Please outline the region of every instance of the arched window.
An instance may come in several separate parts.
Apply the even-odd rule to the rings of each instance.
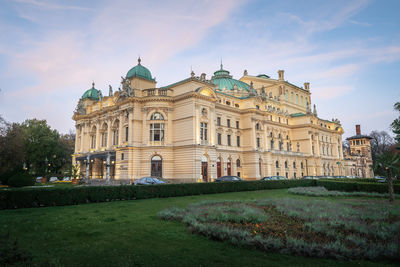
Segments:
[[[150,141],[164,141],[164,123],[151,123],[150,126]],[[164,120],[164,118],[162,114],[158,112],[156,112],[152,114],[150,120]]]
[[[288,168],[288,164],[286,160],[285,163],[285,168]]]
[[[260,130],[260,124],[258,123],[256,123],[256,127],[255,125],[256,130]]]
[[[107,146],[108,130],[108,126],[105,122],[101,130],[101,147],[105,147]]]
[[[152,157],[151,162],[151,176],[158,177],[162,177],[162,160],[160,156],[156,155]]]
[[[113,128],[112,135],[112,144],[114,145],[118,145],[119,143],[119,120],[116,120],[113,125],[112,130]]]
[[[95,125],[92,129],[92,130],[90,134],[90,145],[91,149],[97,148],[96,147],[96,133],[97,129]]]
[[[276,168],[279,168],[279,161],[277,159],[276,164]]]
[[[305,168],[304,167],[303,162],[301,162],[301,169]]]
[[[238,160],[237,158],[236,165],[237,168],[241,167],[241,163],[239,158]]]
[[[158,112],[156,112],[152,114],[150,120],[164,120],[164,118],[162,114]]]
[[[293,164],[293,168],[296,169],[296,162],[294,160]]]

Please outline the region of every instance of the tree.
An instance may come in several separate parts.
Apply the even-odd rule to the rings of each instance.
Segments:
[[[24,148],[26,164],[30,171],[39,175],[44,175],[45,173],[54,172],[59,169],[58,158],[62,151],[59,145],[59,141],[60,135],[56,130],[52,130],[45,120],[31,119],[33,120],[27,120],[21,124],[24,131],[25,138],[24,141]]]
[[[3,174],[9,175],[13,172],[18,171],[22,171],[24,161],[25,157],[23,146],[24,142],[24,133],[22,127],[17,123],[13,123],[11,124],[7,122],[0,116],[0,176],[5,175]]]
[[[398,118],[393,121],[391,125],[392,129],[396,136],[395,138],[398,144],[399,142],[400,144],[400,115]],[[394,104],[394,109],[400,112],[400,102],[398,102]]]
[[[393,175],[398,175],[400,168],[400,156],[399,154],[388,151],[379,155],[377,158],[377,166],[385,171],[386,174],[389,194],[389,201],[392,202],[394,201],[394,197],[393,180],[392,181]]]
[[[385,131],[373,131],[368,135],[372,138],[371,141],[371,150],[372,158],[375,163],[376,160],[378,155],[382,154],[390,150],[391,146],[395,145],[394,144],[394,141],[392,137]]]

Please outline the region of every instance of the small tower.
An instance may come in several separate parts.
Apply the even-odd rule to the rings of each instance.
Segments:
[[[356,125],[356,135],[348,138],[347,139],[349,142],[350,150],[350,154],[353,155],[357,155],[365,157],[369,159],[372,159],[371,150],[371,146],[370,141],[372,138],[368,136],[364,135],[361,134],[361,130],[360,125]]]

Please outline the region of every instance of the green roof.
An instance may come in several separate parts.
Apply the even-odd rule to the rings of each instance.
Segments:
[[[102,97],[101,91],[94,88],[94,81],[92,84],[92,88],[89,89],[82,95],[82,99],[89,99],[96,100],[100,100]]]
[[[265,78],[269,79],[271,77],[269,76],[264,74],[260,74],[256,76],[260,78]]]
[[[139,77],[147,80],[154,81],[154,80],[151,75],[151,72],[145,67],[141,65],[141,60],[142,59],[138,58],[138,65],[137,65],[129,70],[127,73],[126,78],[128,78]]]
[[[233,78],[229,73],[229,71],[225,70],[223,70],[223,67],[221,63],[221,67],[220,70],[215,71],[213,76],[211,80],[217,88],[218,85],[218,90],[222,90],[227,89],[233,91],[235,86],[239,90],[244,90],[248,92],[250,91],[249,86],[248,84],[238,80],[234,79]]]
[[[291,117],[299,117],[304,116],[307,114],[301,113],[293,113],[295,114],[290,114]]]

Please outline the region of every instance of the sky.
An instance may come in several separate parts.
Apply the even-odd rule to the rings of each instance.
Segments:
[[[222,59],[224,67],[238,80],[246,69],[250,75],[266,74],[277,79],[279,69],[285,70],[285,79],[299,86],[309,81],[313,101],[321,119],[339,118],[345,131],[344,137],[355,135],[355,124],[361,124],[362,133],[367,134],[373,130],[382,130],[390,132],[390,124],[399,114],[394,111],[393,104],[400,100],[400,0],[337,0],[333,1],[317,0],[290,1],[224,0],[151,1],[115,0],[111,1],[37,0],[0,0],[0,115],[8,121],[20,122],[30,118],[46,119],[50,126],[62,133],[74,130],[73,112],[80,97],[95,81],[95,87],[107,95],[109,85],[116,89],[129,69],[136,65],[138,56],[156,79],[159,87],[190,77],[191,68],[198,75],[206,73],[208,79],[217,70]]]

